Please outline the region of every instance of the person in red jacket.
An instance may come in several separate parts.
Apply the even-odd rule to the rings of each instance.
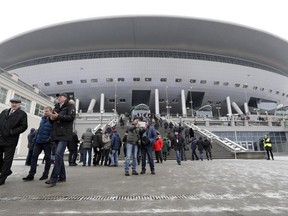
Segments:
[[[154,149],[157,162],[158,163],[159,163],[159,159],[162,164],[163,160],[162,155],[163,141],[159,132],[157,132],[157,136],[156,140],[154,144]]]

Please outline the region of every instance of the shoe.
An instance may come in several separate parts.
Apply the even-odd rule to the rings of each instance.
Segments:
[[[56,185],[56,182],[54,182],[49,179],[50,180],[45,181],[45,184],[48,184],[52,187]]]
[[[4,179],[5,178],[0,178],[0,185],[4,185],[5,183],[6,178]]]
[[[57,182],[66,182],[66,178],[59,178]]]
[[[151,173],[153,175],[155,175],[155,170],[152,170]]]
[[[77,166],[79,164],[74,163],[76,164],[72,164],[68,166]]]
[[[48,179],[48,176],[44,176],[43,174],[42,178],[41,176],[39,180],[44,180]]]
[[[267,160],[270,160],[270,158],[267,158]]]
[[[146,171],[145,170],[141,170],[140,174],[145,174]]]
[[[83,164],[82,166],[85,167],[87,165]]]
[[[125,176],[130,176],[129,172],[127,171],[125,171]]]
[[[178,165],[181,165],[180,161],[179,163],[178,161]]]
[[[30,174],[26,177],[22,178],[22,180],[26,181],[30,181],[34,180],[34,176]]]
[[[132,175],[139,175],[139,173],[135,170],[133,170],[132,173]]]

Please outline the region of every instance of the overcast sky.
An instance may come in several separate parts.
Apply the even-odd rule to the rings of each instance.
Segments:
[[[86,19],[116,16],[143,15],[162,15],[186,17],[197,18],[227,22],[242,25],[264,31],[272,34],[288,41],[288,33],[287,22],[288,18],[287,5],[287,0],[229,0],[139,0],[46,0],[1,0],[0,5],[1,9],[0,14],[0,44],[8,39],[23,33],[43,27],[60,23]]]

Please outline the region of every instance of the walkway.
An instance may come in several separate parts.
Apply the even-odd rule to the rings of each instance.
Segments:
[[[288,157],[277,156],[275,161],[259,160],[224,160],[202,161],[184,161],[180,167],[175,161],[167,161],[162,164],[156,164],[156,175],[147,174],[136,176],[124,176],[123,160],[118,168],[100,167],[67,167],[68,178],[66,183],[59,183],[54,187],[50,188],[42,181],[38,180],[43,169],[43,164],[39,165],[35,180],[31,182],[23,182],[21,178],[27,175],[29,167],[23,165],[24,160],[15,160],[13,167],[13,174],[7,179],[6,184],[0,187],[0,215],[108,215],[166,215],[234,216],[247,215],[251,216],[278,215],[288,215]]]

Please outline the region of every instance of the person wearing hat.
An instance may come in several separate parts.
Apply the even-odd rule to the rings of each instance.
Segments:
[[[66,181],[66,173],[64,163],[64,154],[66,147],[68,143],[72,138],[73,134],[73,122],[75,118],[76,114],[75,107],[72,103],[69,103],[69,96],[65,93],[60,93],[56,95],[58,97],[57,102],[54,107],[52,114],[51,113],[50,118],[53,122],[52,131],[52,141],[54,141],[56,145],[55,156],[55,164],[49,180],[48,179],[45,183],[51,186],[55,186],[57,182],[62,182]]]
[[[15,151],[19,138],[20,134],[24,132],[28,128],[27,115],[25,111],[21,110],[20,106],[21,104],[21,100],[15,98],[10,100],[11,104],[10,108],[2,111],[0,115],[0,173],[1,171],[0,180],[0,185],[4,185],[6,180],[8,176],[12,174],[11,168]]]

